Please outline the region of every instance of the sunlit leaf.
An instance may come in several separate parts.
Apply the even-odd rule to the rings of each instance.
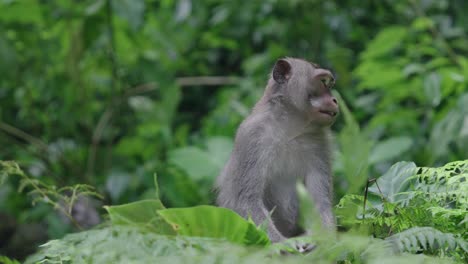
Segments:
[[[213,178],[217,174],[218,166],[212,158],[210,154],[198,148],[194,147],[185,147],[170,151],[169,156],[169,161],[174,164],[183,169],[188,175],[197,180],[207,178]]]
[[[123,205],[109,206],[105,206],[105,208],[108,212],[113,225],[122,225],[138,227],[157,234],[175,234],[173,228],[156,212],[165,208],[160,200],[143,200],[135,202]]]
[[[269,244],[269,240],[265,232],[255,227],[253,223],[246,220],[233,211],[229,209],[211,206],[197,206],[188,208],[173,208],[158,211],[161,216],[169,223],[171,224],[178,234],[188,236],[219,238],[223,238],[229,241],[247,245],[256,244],[265,245]]]
[[[217,176],[227,160],[231,152],[233,144],[231,140],[221,137],[214,137],[208,139],[206,143],[207,147],[207,151],[196,147],[186,147],[173,150],[169,152],[169,161],[185,171],[190,177],[197,180],[206,178],[208,179],[212,179]]]
[[[425,30],[429,29],[434,26],[434,21],[427,17],[417,17],[413,22],[411,26],[415,29],[418,30]]]
[[[397,202],[405,198],[406,198],[407,194],[400,193],[407,191],[409,187],[411,182],[409,180],[411,176],[415,175],[417,169],[416,165],[412,162],[398,162],[391,167],[385,174],[378,178],[376,183],[369,187],[369,191],[379,196],[383,196],[387,200],[391,202]]]
[[[388,27],[381,31],[367,46],[366,50],[362,54],[363,58],[369,59],[370,58],[377,57],[385,55],[389,55],[390,52],[402,44],[404,39],[408,33],[408,29],[406,27],[398,26],[394,26],[392,27]]]

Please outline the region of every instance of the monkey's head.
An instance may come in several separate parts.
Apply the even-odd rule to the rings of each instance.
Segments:
[[[290,106],[303,115],[312,123],[321,126],[329,126],[333,124],[339,111],[338,104],[336,98],[332,96],[331,89],[334,85],[335,79],[330,71],[300,59],[288,58],[277,60],[272,72],[272,78],[275,83],[275,92],[280,93]]]

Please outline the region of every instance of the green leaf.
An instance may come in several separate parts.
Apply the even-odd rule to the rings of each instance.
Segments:
[[[392,203],[396,202],[401,201],[407,198],[408,194],[401,194],[401,192],[407,191],[410,185],[409,179],[416,173],[418,168],[416,166],[413,162],[399,162],[395,164],[370,187],[369,186],[369,191],[379,196],[382,195],[387,200]]]
[[[202,237],[219,238],[223,238],[229,241],[242,244],[249,245],[255,244],[260,245],[266,245],[270,243],[267,234],[258,228],[251,222],[246,220],[230,209],[211,206],[198,206],[187,208],[176,208],[160,210],[158,212],[167,222],[171,224],[178,234],[188,236]]]
[[[216,163],[212,158],[210,154],[196,147],[185,147],[183,148],[176,149],[169,152],[169,161],[185,171],[192,179],[198,180],[208,178],[214,178],[217,173],[219,168]]]
[[[0,263],[7,264],[19,264],[21,263],[16,260],[12,259],[11,259],[5,256],[0,256]]]
[[[179,0],[177,4],[177,7],[174,16],[175,16],[174,20],[178,22],[181,22],[185,20],[190,16],[192,9],[192,1],[190,0]]]
[[[145,0],[114,0],[111,1],[113,9],[118,16],[126,20],[134,32],[142,25],[144,16],[145,6]]]
[[[429,29],[434,26],[434,21],[427,17],[419,17],[415,19],[412,24],[411,27],[417,30],[425,30]]]
[[[466,254],[467,252],[464,248],[467,242],[462,239],[457,238],[451,233],[444,233],[439,230],[432,227],[413,227],[406,230],[395,234],[385,239],[388,241],[391,241],[396,244],[401,246],[398,250],[403,251],[414,252],[422,248],[425,250],[437,250],[449,252],[453,250],[458,247],[463,250]]]
[[[401,26],[394,26],[392,27],[388,27],[381,31],[368,45],[366,49],[362,54],[363,58],[368,59],[378,57],[385,55],[389,55],[389,53],[402,44],[404,39],[408,32],[408,28]]]
[[[212,137],[207,140],[206,144],[208,152],[211,156],[213,161],[219,167],[217,168],[222,168],[228,159],[230,155],[233,148],[233,143],[231,139],[226,137]]]
[[[277,253],[271,251],[269,247],[246,247],[228,242],[220,239],[189,237],[180,236],[172,237],[142,232],[142,230],[134,227],[116,226],[66,235],[61,240],[52,240],[41,246],[38,252],[28,258],[25,262],[26,264],[39,263],[114,263],[118,264],[141,263],[202,264],[230,264],[235,263],[302,264],[311,263],[311,260],[300,256],[281,256]],[[329,254],[322,256],[312,263],[329,263],[325,260],[335,258]],[[333,251],[344,250],[347,248],[341,247]]]
[[[345,121],[345,126],[339,135],[338,140],[341,148],[341,152],[337,158],[337,166],[346,176],[348,184],[350,185],[349,190],[350,193],[355,193],[362,185],[366,181],[368,173],[368,162],[369,152],[373,142],[368,139],[360,130],[359,125],[350,111],[344,101],[338,93],[334,92],[334,94],[338,99],[338,100],[342,115]]]
[[[157,173],[154,173],[153,178],[154,183],[155,187],[155,196],[156,198],[160,199],[160,195],[159,188]]]
[[[373,149],[369,161],[372,165],[373,164],[384,161],[388,161],[398,157],[405,152],[411,148],[412,142],[412,138],[403,136],[401,137],[393,137],[388,139],[384,141],[378,142]]]
[[[109,194],[112,201],[117,201],[121,196],[128,188],[129,186],[129,182],[132,177],[128,173],[121,171],[113,171],[107,176],[105,185],[106,189]]]
[[[458,139],[468,139],[468,120],[466,117],[468,114],[468,92],[458,98],[457,105],[453,108],[439,121],[434,124],[431,131],[429,143],[427,147],[431,150],[431,154],[435,159],[449,155],[450,151],[450,144]]]
[[[139,227],[145,230],[155,233],[173,235],[175,233],[171,226],[157,213],[157,211],[165,208],[160,200],[143,200],[127,204],[114,206],[107,206],[103,207],[108,211],[112,225],[123,225]]]
[[[84,13],[88,16],[91,16],[97,14],[105,6],[106,2],[105,0],[95,0],[97,1],[93,1],[89,6],[87,6]]]
[[[15,1],[11,3],[5,4],[0,4],[0,21],[11,22],[26,23],[37,24],[41,24],[43,20],[40,5],[37,0],[23,0],[21,1]]]
[[[435,107],[439,105],[441,101],[441,79],[440,75],[434,72],[433,72],[429,74],[424,78],[424,89],[425,95],[427,99],[431,106]]]
[[[217,176],[229,157],[233,146],[232,140],[222,137],[214,137],[208,139],[206,143],[207,149],[206,151],[196,147],[186,147],[173,150],[169,152],[169,161],[185,171],[190,177],[196,180],[205,179],[213,179]]]
[[[25,263],[120,263],[124,264],[131,263],[207,263],[207,259],[213,259],[210,263],[221,263],[215,260],[223,260],[222,263],[240,263],[242,257],[248,253],[247,249],[221,240],[203,238],[171,237],[143,232],[140,228],[125,226],[114,226],[96,230],[91,230],[78,233],[70,234],[59,240],[52,240],[41,246],[40,251],[28,258]],[[259,263],[259,257],[255,254],[250,254],[251,263]],[[262,254],[260,259],[266,260]]]

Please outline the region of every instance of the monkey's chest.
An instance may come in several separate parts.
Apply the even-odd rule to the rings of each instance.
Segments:
[[[309,172],[314,168],[317,158],[314,151],[315,147],[310,144],[306,144],[298,142],[288,142],[288,144],[278,144],[272,148],[271,158],[266,166],[269,167],[272,174],[270,177],[276,177],[277,181],[283,184],[295,184],[298,179],[303,179],[306,175]]]

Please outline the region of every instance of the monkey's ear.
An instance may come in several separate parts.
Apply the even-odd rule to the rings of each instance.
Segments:
[[[272,74],[274,80],[278,83],[284,83],[288,81],[291,76],[291,65],[285,60],[283,59],[279,59],[275,64]]]

